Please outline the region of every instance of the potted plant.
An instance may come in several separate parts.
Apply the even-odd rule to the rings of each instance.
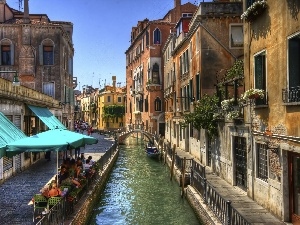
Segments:
[[[226,115],[226,116],[228,120],[233,120],[239,118],[240,118],[240,113],[241,112],[235,110],[228,112]]]
[[[231,111],[234,103],[234,98],[230,98],[232,99],[226,99],[221,102],[221,106],[222,110],[226,112]]]
[[[260,1],[256,1],[241,15],[241,19],[245,19],[246,21],[250,21],[254,20],[254,18],[262,13],[267,7],[267,1],[265,0],[258,0]]]
[[[250,89],[246,91],[245,90],[244,95],[243,93],[241,97],[243,100],[254,99],[259,99],[257,98],[263,99],[265,95],[264,90],[258,89]]]

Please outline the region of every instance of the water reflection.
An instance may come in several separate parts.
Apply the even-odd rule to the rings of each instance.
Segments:
[[[115,225],[119,224],[126,225],[170,225],[168,224],[189,225],[200,224],[191,208],[186,200],[180,197],[180,189],[178,185],[175,181],[170,182],[170,175],[169,168],[158,161],[147,157],[143,148],[143,143],[136,143],[137,139],[132,139],[130,145],[122,146],[117,162],[105,189],[99,201],[99,205],[95,209],[93,219],[91,224],[106,225]]]

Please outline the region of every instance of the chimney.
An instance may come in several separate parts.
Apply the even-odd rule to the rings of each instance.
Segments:
[[[174,8],[182,6],[181,5],[181,0],[174,0]]]
[[[29,5],[28,1],[30,0],[24,0],[24,19],[23,17],[24,23],[29,23],[30,22],[29,15]]]
[[[112,76],[113,88],[114,91],[116,88],[116,76]]]

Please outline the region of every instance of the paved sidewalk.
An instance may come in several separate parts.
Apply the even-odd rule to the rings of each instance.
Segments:
[[[237,187],[231,185],[217,175],[213,174],[210,170],[206,169],[206,176],[207,180],[224,199],[231,201],[231,205],[242,215],[252,224],[259,225],[281,225],[286,224],[278,219],[269,212],[264,208],[247,196],[247,194],[243,191]],[[189,159],[195,158],[191,154],[177,148],[176,152],[181,158],[185,157]]]
[[[15,175],[15,176],[10,178],[0,185],[0,224],[3,225],[9,224],[10,225],[29,225],[33,224],[33,205],[28,205],[34,194],[39,193],[40,189],[56,174],[56,154],[52,152],[50,163],[44,159],[41,159],[24,171]],[[93,160],[98,160],[113,143],[114,139],[95,133],[91,135],[99,140],[97,144],[91,145],[86,145],[86,148],[81,147],[81,152],[84,152],[86,157],[90,155],[93,157]],[[62,159],[58,161],[61,163]]]

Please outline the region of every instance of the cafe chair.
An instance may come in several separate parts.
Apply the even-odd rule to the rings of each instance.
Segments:
[[[58,223],[63,217],[63,213],[62,198],[60,197],[50,197],[48,200],[48,207],[47,207],[50,212],[51,210],[50,218],[49,216],[50,223],[54,224],[58,224]],[[62,204],[59,204],[60,203]]]
[[[50,197],[48,200],[48,207],[46,208],[50,209],[61,201],[63,199],[60,197]]]
[[[46,207],[47,209],[48,202],[47,198],[44,196],[40,194],[35,194],[33,198],[33,203],[34,207],[33,214],[33,222],[34,222],[36,214],[36,212],[40,213],[39,211],[42,209],[43,212]]]

